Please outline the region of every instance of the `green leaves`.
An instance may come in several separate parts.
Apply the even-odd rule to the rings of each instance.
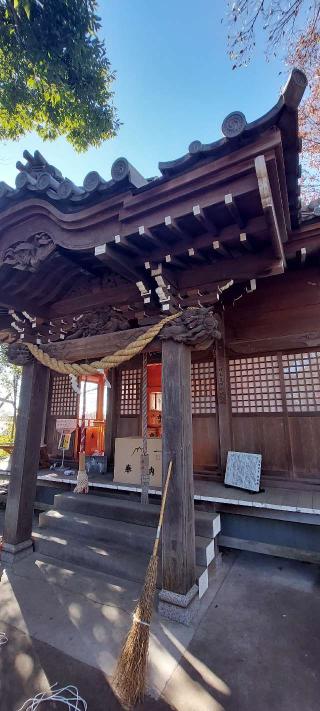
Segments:
[[[17,12],[19,14],[24,11],[30,21],[31,11],[31,0],[14,0],[13,4],[14,8]]]
[[[0,139],[17,139],[29,131],[36,131],[43,139],[52,140],[63,134],[78,152],[85,150],[91,145],[97,146],[116,134],[119,124],[113,102],[111,87],[114,77],[106,53],[105,44],[100,39],[97,33],[100,27],[100,19],[96,14],[97,2],[92,0],[0,0]]]

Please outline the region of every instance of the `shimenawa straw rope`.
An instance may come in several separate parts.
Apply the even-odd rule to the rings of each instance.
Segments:
[[[66,374],[83,375],[96,373],[97,370],[116,367],[137,355],[157,336],[165,325],[171,321],[181,316],[181,311],[164,318],[159,322],[150,327],[147,331],[139,336],[136,340],[129,344],[123,349],[118,350],[113,354],[91,363],[69,363],[52,357],[34,344],[29,343],[25,343],[32,355],[43,365],[59,373]]]

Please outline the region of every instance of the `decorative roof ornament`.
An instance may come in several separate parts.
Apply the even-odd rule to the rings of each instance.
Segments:
[[[305,74],[302,70],[294,67],[285,85],[282,90],[280,100],[283,99],[283,102],[288,109],[295,111],[298,107],[302,99],[304,93],[307,86],[308,82],[307,78]]]
[[[49,164],[39,151],[35,151],[33,155],[26,150],[22,153],[27,163],[19,161],[15,164],[19,172],[16,177],[15,182],[16,190],[0,180],[0,201],[18,198],[21,194],[28,195],[28,193],[40,193],[55,201],[66,201],[75,202],[88,201],[93,193],[108,192],[112,194],[123,189],[124,185],[129,188],[138,188],[143,187],[149,183],[129,162],[126,158],[121,157],[114,162],[111,170],[112,178],[108,181],[104,180],[97,171],[92,171],[87,174],[84,180],[83,186],[77,186],[68,178],[64,178],[59,170],[54,166]]]
[[[26,150],[22,153],[27,163],[23,164],[20,160],[16,163],[16,167],[21,173],[25,173],[32,177],[32,178],[37,179],[39,175],[45,172],[50,175],[58,181],[63,179],[62,173],[54,166],[49,164],[46,160],[38,150],[35,151],[33,156],[29,151]]]
[[[138,188],[143,186],[147,184],[147,180],[132,166],[126,158],[120,156],[113,164],[111,170],[111,174],[112,178],[115,182],[119,182],[127,179],[134,187]]]
[[[59,184],[57,190],[58,197],[63,200],[66,200],[74,196],[79,196],[84,195],[86,189],[76,186],[70,179],[66,178],[61,182]]]
[[[227,115],[224,120],[221,128],[223,135],[227,138],[231,139],[236,138],[242,134],[246,127],[247,123],[245,115],[240,111],[234,111]]]
[[[91,193],[99,189],[102,185],[106,185],[106,182],[100,175],[97,171],[91,171],[85,177],[83,185],[86,192]]]
[[[189,153],[190,155],[194,155],[199,153],[202,151],[203,145],[200,140],[196,140],[192,142],[191,142],[189,146]]]

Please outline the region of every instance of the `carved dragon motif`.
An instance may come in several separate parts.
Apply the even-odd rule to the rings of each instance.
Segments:
[[[125,330],[129,328],[129,323],[127,318],[121,313],[110,307],[103,310],[101,310],[84,314],[77,322],[75,329],[66,336],[68,340],[97,335],[104,333],[108,333]]]
[[[53,251],[55,246],[51,237],[47,233],[41,232],[34,235],[25,241],[20,241],[7,248],[0,256],[0,265],[6,264],[16,269],[24,271],[36,271],[39,266]]]
[[[22,343],[17,342],[9,345],[7,351],[7,357],[9,362],[16,365],[23,366],[31,362],[33,358],[27,346]]]
[[[159,337],[164,340],[173,340],[177,342],[181,342],[187,345],[204,349],[210,347],[215,340],[221,338],[221,334],[219,328],[219,317],[209,308],[193,308],[182,312],[181,316],[164,327]]]

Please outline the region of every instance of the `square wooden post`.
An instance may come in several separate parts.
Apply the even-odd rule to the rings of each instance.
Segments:
[[[44,412],[46,405],[46,393],[49,375],[49,370],[37,362],[34,361],[23,366],[16,434],[11,467],[11,472],[5,518],[3,551],[1,558],[3,562],[10,563],[19,555],[32,551],[32,543],[31,539],[33,510],[36,490],[37,477]]]
[[[189,624],[195,611],[198,595],[198,589],[196,584],[195,555],[195,526],[194,503],[193,462],[191,396],[191,350],[182,343],[167,339],[163,342],[162,355],[162,440],[163,480],[165,480],[170,460],[173,460],[173,472],[169,487],[162,533],[163,588],[159,596],[159,612],[165,617]]]

